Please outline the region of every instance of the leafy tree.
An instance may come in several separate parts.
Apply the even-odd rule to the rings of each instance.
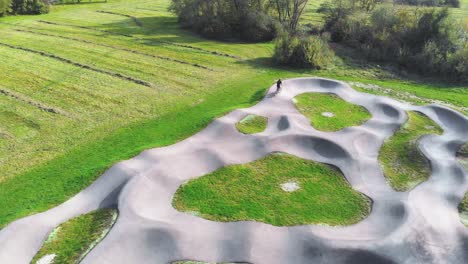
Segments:
[[[332,40],[359,49],[371,59],[396,63],[408,69],[432,76],[437,75],[451,80],[468,81],[467,63],[467,32],[452,19],[448,8],[410,8],[403,6],[380,6],[368,12],[360,7],[352,9],[352,0],[337,0],[324,6],[322,10],[325,14],[325,30],[330,32]]]
[[[0,0],[0,17],[5,15],[9,12],[10,8],[10,2],[11,4],[10,0]]]
[[[309,0],[172,0],[170,10],[177,14],[180,24],[184,27],[189,28],[207,37],[225,39],[234,38],[238,38],[249,41],[263,41],[273,39],[283,28],[292,33],[296,33],[300,18]]]
[[[290,36],[285,34],[277,38],[276,43],[274,57],[277,64],[301,68],[314,68],[319,69],[328,66],[332,61],[334,57],[334,52],[329,47],[327,42],[318,36]]]
[[[301,16],[309,0],[271,0],[271,4],[275,7],[275,12],[280,22],[285,25],[289,32],[295,33]]]
[[[254,41],[271,40],[274,36],[277,28],[273,19],[267,14],[268,4],[268,0],[173,0],[169,9],[177,14],[180,24],[185,27],[190,28],[199,33],[208,37],[221,39],[238,38],[249,41]]]
[[[45,0],[11,0],[11,13],[13,14],[32,15],[48,13],[49,11],[49,5],[47,1]]]

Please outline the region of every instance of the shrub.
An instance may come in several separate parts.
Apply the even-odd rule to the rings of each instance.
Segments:
[[[460,0],[446,0],[445,3],[446,6],[448,6],[456,8],[460,8]]]
[[[31,15],[44,14],[49,12],[49,5],[47,1],[45,0],[12,0],[11,5],[11,14]]]
[[[334,55],[333,51],[329,47],[327,42],[317,36],[299,37],[284,35],[276,39],[274,58],[277,63],[281,65],[285,65],[295,67],[322,68],[327,66],[332,62]]]
[[[343,4],[325,8],[325,30],[330,32],[332,41],[340,42],[363,51],[370,59],[397,63],[414,71],[428,75],[436,75],[447,79],[459,81],[466,80],[466,50],[467,33],[451,18],[448,8],[439,9],[433,8],[409,8],[401,6],[381,6],[368,13],[358,9],[342,10]]]
[[[280,29],[278,24],[269,16],[264,13],[260,12],[248,12],[241,20],[241,25],[240,38],[249,41],[257,42],[267,40],[272,40]]]
[[[217,0],[172,0],[169,10],[173,12],[178,16],[179,22],[182,26],[190,29],[207,37],[220,39],[239,38],[246,41],[251,41],[255,42],[272,40],[281,31],[285,30],[292,34],[297,33],[301,16],[309,0]]]
[[[457,77],[456,80],[457,80],[468,83],[468,41],[467,43],[465,39],[465,42],[462,48],[458,49],[455,53],[451,54],[448,59],[448,64],[452,66]]]
[[[11,0],[0,0],[0,17],[5,15],[9,12],[10,8]]]
[[[238,38],[248,41],[263,41],[272,40],[276,34],[276,22],[264,11],[261,1],[247,0],[243,1],[209,0],[173,0],[169,9],[178,16],[179,22],[183,27],[189,28],[202,35],[210,38],[221,39]]]

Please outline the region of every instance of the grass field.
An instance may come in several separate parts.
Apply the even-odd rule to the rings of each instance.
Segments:
[[[396,91],[406,92],[422,98],[443,100],[455,107],[468,106],[468,90],[465,86],[447,84],[396,75],[393,70],[377,65],[364,62],[355,57],[339,53],[335,66],[319,71],[306,70],[302,71],[272,67],[269,59],[273,49],[273,43],[248,44],[244,43],[226,43],[208,40],[180,29],[174,16],[167,11],[169,0],[111,0],[105,3],[53,6],[50,14],[38,16],[17,16],[0,18],[0,146],[0,228],[17,218],[48,209],[62,202],[93,182],[104,170],[119,160],[128,159],[146,148],[168,145],[191,135],[206,126],[213,118],[233,109],[250,105],[256,102],[276,79],[316,75],[347,81],[376,84]]]
[[[296,106],[302,114],[309,118],[312,126],[318,130],[329,131],[337,131],[347,127],[357,126],[371,118],[370,113],[363,107],[349,103],[335,95],[331,94],[309,93],[305,93],[296,97]]]
[[[181,211],[194,213],[211,220],[218,221],[230,221],[255,220],[278,226],[287,226],[317,223],[332,225],[344,225],[356,223],[367,215],[370,209],[370,200],[363,195],[353,190],[344,177],[338,170],[327,165],[301,159],[287,154],[273,154],[262,159],[247,164],[229,166],[182,185],[175,194],[173,204],[175,208]],[[280,186],[287,182],[296,183],[300,189],[290,192],[284,191]]]
[[[317,9],[319,8],[321,4],[328,0],[318,0],[316,1],[310,1],[308,5],[304,11],[303,19],[303,23],[310,23],[314,25],[323,25],[323,14],[317,13]],[[453,14],[455,19],[459,21],[465,25],[465,27],[468,27],[468,0],[460,0],[460,8],[449,8]]]
[[[398,191],[406,191],[410,189],[428,178],[431,172],[430,165],[426,157],[422,154],[418,148],[418,140],[423,136],[429,134],[441,134],[442,130],[439,126],[427,117],[422,114],[415,112],[408,112],[408,122],[402,127],[388,140],[383,145],[379,155],[379,159],[383,167],[385,176],[392,187]]]
[[[245,134],[252,134],[259,133],[265,130],[267,125],[268,119],[264,117],[260,116],[252,115],[248,115],[239,122],[236,124],[236,128],[241,132]]]
[[[53,262],[49,263],[79,263],[82,259],[108,232],[114,223],[117,217],[117,211],[114,209],[101,209],[96,211],[74,218],[58,226],[49,236],[43,246],[35,256],[31,262],[34,263],[47,256],[54,255]]]

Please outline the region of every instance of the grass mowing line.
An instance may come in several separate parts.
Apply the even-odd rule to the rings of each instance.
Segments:
[[[42,247],[32,260],[31,263],[37,263],[42,257],[53,255],[55,256],[52,263],[79,263],[107,234],[117,219],[117,210],[113,209],[101,209],[76,217],[58,226],[55,230],[50,233],[49,237],[44,243]]]
[[[419,139],[424,135],[431,134],[442,134],[442,129],[436,123],[424,115],[418,112],[409,111],[408,114],[408,121],[388,140],[382,146],[379,156],[379,160],[383,168],[385,176],[392,187],[398,191],[407,191],[425,180],[430,176],[431,170],[429,161],[418,148]]]
[[[211,71],[215,71],[215,70],[208,67],[202,65],[181,60],[147,53],[142,52],[135,50],[123,48],[121,48],[109,45],[94,42],[86,40],[69,37],[52,34],[48,33],[44,33],[30,30],[16,29],[12,29],[15,31],[40,35],[59,38],[69,40],[75,41],[83,43],[95,45],[114,49],[129,52],[131,53],[145,56],[159,59],[173,62],[181,64],[188,65],[199,68],[205,69]]]
[[[105,30],[93,28],[93,27],[82,26],[70,24],[60,23],[48,21],[40,20],[38,20],[38,22],[52,25],[74,27],[84,29],[100,32],[113,35],[122,36],[135,39],[138,40],[145,40],[140,38],[132,36],[132,35],[113,32]],[[235,59],[240,59],[239,57],[232,55],[216,51],[208,50],[193,46],[189,45],[171,42],[165,41],[156,40],[152,40],[152,41],[157,42],[163,44],[186,48],[204,52],[210,54],[218,56],[227,57]]]
[[[75,66],[89,70],[108,75],[129,81],[141,85],[154,88],[154,86],[152,83],[145,81],[129,76],[97,68],[87,65],[82,64],[56,55],[43,52],[31,49],[0,42],[0,45],[5,46],[10,48],[24,51],[40,55],[46,57],[51,58]]]
[[[51,25],[62,26],[72,27],[77,28],[90,30],[104,33],[112,35],[122,36],[130,38],[134,38],[132,35],[114,32],[109,31],[100,29],[98,29],[91,27],[77,25],[61,23],[54,22],[50,21],[38,20],[38,22],[47,24]]]
[[[285,153],[276,153],[250,163],[225,167],[199,178],[190,181],[178,188],[174,196],[173,205],[178,211],[191,212],[209,220],[227,222],[249,220],[259,221],[277,226],[290,226],[308,224],[346,225],[356,223],[369,214],[370,210],[370,200],[362,194],[353,190],[339,170],[329,165],[302,159]],[[280,185],[293,181],[301,187],[297,190],[287,193]]]
[[[259,133],[265,130],[267,125],[268,119],[264,117],[255,115],[248,115],[240,121],[241,122],[236,123],[236,128],[241,132],[245,134],[252,134]]]
[[[6,89],[0,87],[0,94],[10,97],[33,106],[39,109],[40,110],[55,114],[60,114],[68,117],[72,117],[68,113],[62,110],[46,106],[42,104],[24,96],[17,93],[12,92]]]
[[[142,27],[143,27],[143,23],[137,18],[133,16],[126,14],[119,13],[115,12],[101,10],[97,10],[96,12],[101,13],[114,15],[126,17],[132,19],[137,26]]]
[[[135,9],[139,10],[143,10],[157,12],[164,12],[168,10],[164,9],[153,9],[147,8],[135,7]]]
[[[305,93],[294,97],[297,101],[295,105],[299,111],[310,120],[312,126],[318,130],[327,131],[338,131],[344,128],[352,126],[357,126],[363,123],[367,120],[371,118],[371,115],[364,107],[347,102],[334,94],[316,93]]]

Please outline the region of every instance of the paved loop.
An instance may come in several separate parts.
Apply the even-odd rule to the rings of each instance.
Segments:
[[[176,260],[197,260],[213,262],[288,263],[464,263],[468,256],[468,229],[461,224],[456,207],[468,187],[467,172],[455,161],[456,148],[468,140],[468,118],[448,108],[435,105],[425,106],[412,106],[384,97],[361,93],[340,82],[316,78],[301,78],[284,81],[282,93],[273,97],[274,86],[265,99],[253,107],[236,110],[212,122],[206,129],[174,145],[145,151],[136,157],[113,166],[93,184],[62,205],[45,212],[18,220],[0,231],[0,263],[28,263],[52,229],[60,223],[80,214],[117,203],[120,213],[116,224],[104,240],[84,259],[82,263],[165,263]],[[249,221],[224,223],[210,221],[177,211],[171,206],[172,196],[181,184],[227,165],[251,162],[277,151],[285,152],[307,159],[331,164],[340,168],[353,188],[370,197],[373,202],[371,214],[359,223],[343,227],[312,225],[288,227],[277,227],[262,223]],[[438,123],[444,130],[443,136],[429,135],[420,140],[420,148],[430,160],[433,169],[432,177],[409,192],[396,192],[387,185],[377,160],[379,150],[384,140],[391,136],[407,119],[406,110],[420,111]],[[292,102],[292,97],[305,92],[334,93],[349,102],[361,105],[369,110],[373,117],[360,126],[346,128],[337,132],[320,132],[311,127],[308,120],[297,111]],[[240,134],[234,125],[247,114],[254,114],[269,117],[269,124],[264,132],[252,135]]]

